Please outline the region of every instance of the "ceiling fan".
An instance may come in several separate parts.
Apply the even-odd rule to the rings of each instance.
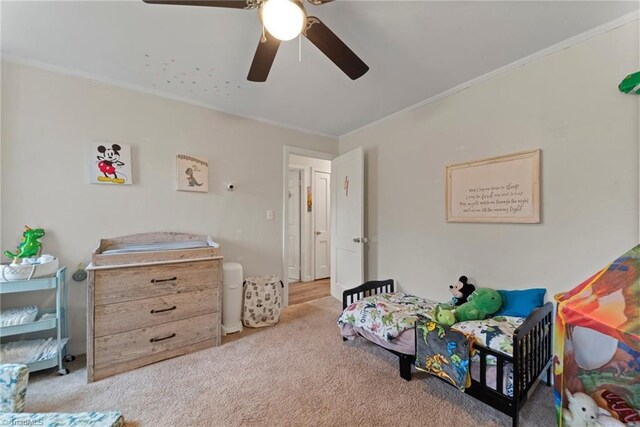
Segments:
[[[353,80],[358,79],[370,69],[348,46],[323,23],[316,17],[307,15],[301,0],[142,0],[146,3],[151,4],[182,5],[231,8],[238,9],[258,9],[260,19],[263,25],[263,33],[261,37],[252,62],[247,79],[256,82],[264,82],[267,78],[281,41],[291,40],[301,33]],[[334,0],[306,0],[315,5],[322,5]]]

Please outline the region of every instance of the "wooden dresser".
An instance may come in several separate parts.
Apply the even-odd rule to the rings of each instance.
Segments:
[[[177,233],[148,233],[101,240],[100,245],[93,254],[89,272],[87,344],[87,377],[90,382],[152,363],[220,344],[221,321],[222,261],[218,246],[206,236]]]

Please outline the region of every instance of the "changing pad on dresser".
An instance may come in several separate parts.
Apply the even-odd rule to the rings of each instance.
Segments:
[[[212,241],[204,242],[206,241],[177,241],[173,242],[157,242],[145,244],[126,243],[114,244],[109,246],[102,251],[102,254],[112,254],[138,252],[160,251],[171,250],[176,250],[193,249],[210,247],[219,248],[218,244]]]

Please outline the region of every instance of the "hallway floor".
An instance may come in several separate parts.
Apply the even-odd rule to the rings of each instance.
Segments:
[[[289,305],[297,304],[315,300],[330,295],[330,278],[326,278],[310,282],[298,282],[289,284]]]

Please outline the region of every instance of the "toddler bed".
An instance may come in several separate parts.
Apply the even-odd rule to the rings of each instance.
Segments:
[[[514,427],[518,425],[518,413],[537,384],[540,376],[546,370],[549,385],[552,365],[551,342],[552,304],[546,303],[529,314],[527,318],[503,316],[482,320],[457,323],[451,328],[472,335],[475,339],[474,349],[476,353],[470,363],[471,386],[464,389],[466,393],[512,417]],[[343,291],[343,313],[338,321],[344,341],[360,336],[386,349],[399,357],[400,376],[407,381],[411,379],[411,366],[416,360],[416,339],[415,318],[419,315],[431,319],[436,302],[401,293],[394,293],[394,280],[368,282],[356,288]],[[391,308],[384,307],[380,318],[362,315],[365,306],[373,307],[377,304],[389,305]]]

